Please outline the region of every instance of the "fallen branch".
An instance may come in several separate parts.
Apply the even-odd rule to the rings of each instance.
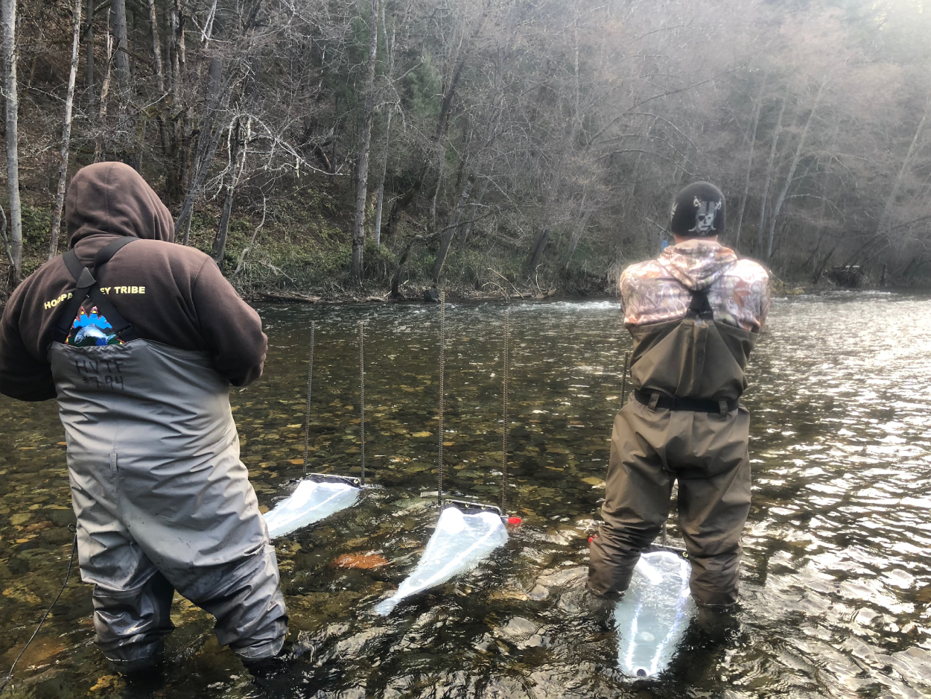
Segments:
[[[259,292],[259,296],[265,300],[280,302],[289,302],[308,303],[312,304],[319,303],[322,299],[322,297],[303,294],[296,292],[285,293],[269,292]]]

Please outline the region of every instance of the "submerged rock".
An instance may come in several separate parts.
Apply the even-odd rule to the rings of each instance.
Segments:
[[[529,699],[531,696],[523,686],[519,679],[512,677],[497,677],[489,680],[485,687],[481,696],[484,699],[521,699],[525,698]]]
[[[496,629],[496,633],[503,638],[511,640],[520,639],[528,637],[536,632],[538,627],[531,621],[522,617],[512,617],[505,625]]]
[[[540,627],[532,621],[523,617],[516,616],[511,618],[508,623],[494,630],[494,634],[499,638],[514,645],[519,649],[547,647],[550,642],[542,632]]]
[[[573,586],[582,582],[587,575],[587,568],[582,566],[578,566],[550,572],[544,574],[539,577],[536,582],[537,586],[548,588]]]
[[[390,562],[380,555],[373,552],[357,554],[346,553],[339,556],[330,563],[334,567],[362,569],[364,570],[373,569],[389,565]]]

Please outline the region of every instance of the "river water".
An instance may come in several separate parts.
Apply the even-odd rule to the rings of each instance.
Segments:
[[[507,544],[475,571],[400,606],[387,620],[370,612],[413,568],[438,516],[430,493],[436,491],[439,309],[419,306],[260,307],[271,343],[264,379],[231,395],[246,462],[263,508],[286,493],[286,481],[302,474],[309,323],[317,322],[308,469],[357,476],[361,466],[358,322],[365,321],[366,477],[374,485],[359,505],[277,543],[293,641],[307,651],[284,684],[283,697],[360,697],[931,697],[931,535],[931,298],[889,293],[840,293],[775,300],[768,327],[752,359],[745,405],[751,410],[754,493],[741,573],[740,629],[723,643],[712,643],[693,628],[670,671],[656,680],[629,681],[617,672],[617,639],[578,608],[588,543],[603,495],[612,419],[620,401],[622,366],[630,344],[614,302],[515,304],[510,313],[511,359],[507,508],[524,519]],[[0,408],[0,662],[8,668],[63,582],[71,548],[71,515],[62,431],[54,404],[27,405],[1,398]],[[217,646],[209,616],[177,598],[165,674],[146,688],[129,686],[109,671],[94,647],[90,590],[74,574],[52,615],[16,669],[11,697],[259,697],[234,654]],[[486,502],[500,503],[502,492],[502,373],[503,305],[447,305],[445,489]]]

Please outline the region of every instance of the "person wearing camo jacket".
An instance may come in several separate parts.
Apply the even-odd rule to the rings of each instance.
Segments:
[[[676,243],[666,248],[658,258],[627,267],[619,281],[625,325],[634,340],[629,370],[634,395],[615,416],[601,525],[590,545],[589,591],[606,605],[621,599],[642,551],[654,541],[668,517],[673,485],[678,482],[678,522],[691,562],[690,591],[699,608],[728,610],[737,602],[741,535],[750,509],[749,413],[738,401],[747,386],[745,372],[750,353],[760,336],[769,306],[768,273],[759,263],[740,258],[717,240],[725,225],[725,198],[719,189],[708,182],[695,182],[682,189],[675,198],[670,222]]]

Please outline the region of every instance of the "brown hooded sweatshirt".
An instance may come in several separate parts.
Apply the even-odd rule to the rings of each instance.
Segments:
[[[240,298],[209,256],[195,249],[174,244],[174,225],[170,213],[139,174],[126,164],[109,162],[90,165],[80,170],[70,182],[66,202],[66,219],[69,244],[82,264],[90,267],[97,251],[122,235],[141,239],[123,248],[95,275],[102,292],[140,337],[180,349],[209,352],[217,371],[234,385],[243,386],[257,379],[262,373],[267,343],[258,314]],[[39,268],[15,290],[5,308],[0,326],[0,392],[20,400],[37,401],[54,398],[56,394],[47,354],[68,296],[77,286],[60,255]]]

